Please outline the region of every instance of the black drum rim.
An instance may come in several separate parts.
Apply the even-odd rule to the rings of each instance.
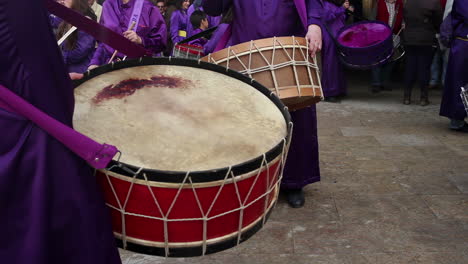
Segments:
[[[140,66],[162,65],[173,66],[181,66],[192,67],[209,70],[237,79],[251,86],[268,98],[273,102],[282,114],[286,122],[287,128],[287,132],[286,137],[275,146],[262,155],[230,167],[216,168],[209,170],[195,171],[191,171],[188,176],[192,183],[208,183],[226,179],[226,175],[231,171],[227,178],[237,177],[257,170],[265,166],[264,159],[269,164],[285,152],[292,135],[291,117],[287,108],[275,94],[261,84],[250,78],[236,71],[214,64],[197,60],[168,57],[151,58],[153,57],[145,57],[137,59],[132,59],[124,61],[107,64],[84,73],[84,77],[73,82],[75,88],[93,78],[103,74],[122,69]],[[188,171],[171,171],[145,168],[141,169],[136,166],[113,160],[109,165],[106,170],[125,176],[151,182],[172,183],[186,183]]]

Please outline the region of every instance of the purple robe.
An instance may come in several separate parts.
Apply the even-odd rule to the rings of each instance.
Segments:
[[[234,17],[232,25],[232,30],[231,43],[234,45],[252,40],[277,36],[289,36],[293,35],[304,36],[306,32],[306,28],[307,12],[305,2],[300,0],[292,1],[277,0],[269,1],[235,0],[205,0],[204,5],[205,11],[210,15],[215,16],[219,15],[228,10],[228,8],[233,7]],[[291,112],[291,114],[294,126],[291,146],[285,168],[281,187],[284,189],[295,189],[302,188],[306,185],[320,180],[317,128],[316,109],[315,105],[298,111]],[[317,8],[317,11],[322,11],[322,5],[312,5],[309,9]]]
[[[321,72],[322,76],[321,81],[323,92],[325,97],[346,95],[347,89],[346,78],[343,65],[340,63],[335,44],[330,33],[335,37],[340,29],[344,26],[346,17],[345,8],[341,6],[339,7],[327,1],[323,1],[323,7],[324,11],[321,17],[323,42],[322,51],[322,65]],[[329,31],[325,30],[325,23],[328,27]]]
[[[16,114],[0,109],[0,122],[2,140],[0,144],[0,225],[3,226],[0,248],[1,263],[30,264],[116,264],[121,262],[112,233],[109,214],[90,167],[85,162],[28,120]],[[31,0],[0,0],[0,83],[32,104],[66,125],[71,126],[74,106],[73,90],[59,49],[52,31],[43,1]],[[31,44],[31,39],[40,40]],[[17,19],[24,16],[29,19]]]
[[[142,45],[147,49],[151,50],[154,54],[158,54],[165,50],[167,41],[167,34],[165,22],[158,8],[152,4],[149,0],[144,0],[139,23],[134,30],[142,39]],[[121,0],[108,0],[104,2],[101,18],[101,24],[114,31],[120,34],[128,30],[128,26],[135,2],[135,0],[130,0],[127,4],[123,4]],[[106,44],[100,43],[91,61],[90,65],[100,65],[107,64],[115,50]],[[126,55],[119,52],[116,56],[122,58]]]
[[[181,36],[180,32],[183,31],[186,35],[187,33],[187,10],[175,10],[172,14],[170,25],[170,33],[172,41],[174,44],[179,42],[185,39],[188,35],[182,36]]]
[[[207,39],[204,38],[200,38],[189,42],[189,44],[198,46],[203,47],[207,43]],[[198,34],[204,31],[201,29],[197,29],[193,31],[193,35],[194,35]]]
[[[457,120],[464,120],[467,116],[463,103],[460,96],[461,88],[467,84],[468,84],[468,77],[467,73],[468,65],[468,0],[455,0],[451,11],[453,30],[453,35],[455,38],[452,42],[446,76],[443,96],[440,111],[440,115]]]
[[[68,72],[82,73],[86,71],[96,49],[95,47],[96,43],[94,38],[92,36],[81,31],[77,31],[78,37],[76,45],[74,49],[68,50],[66,47],[67,40],[61,45],[62,53],[65,64],[68,68]]]
[[[207,54],[213,53],[218,43],[225,33],[226,30],[229,26],[229,24],[225,23],[221,24],[220,23],[218,27],[216,30],[213,34],[209,41],[205,44],[204,49],[204,53]]]

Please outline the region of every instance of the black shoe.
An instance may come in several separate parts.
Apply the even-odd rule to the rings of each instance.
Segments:
[[[410,98],[405,98],[403,102],[404,105],[410,105],[411,103],[411,102]]]
[[[422,97],[420,100],[420,105],[422,106],[426,106],[430,104],[429,100],[427,99],[429,98]]]
[[[376,93],[380,93],[383,87],[384,86],[378,85],[372,85],[371,90],[371,92],[375,94]]]
[[[340,102],[340,99],[338,97],[334,96],[329,96],[331,97],[325,97],[325,101],[327,102],[336,103]]]
[[[295,189],[293,190],[288,190],[287,194],[287,198],[289,205],[293,208],[300,208],[304,206],[305,200],[304,193],[302,189]]]
[[[463,126],[459,128],[450,128],[455,131],[460,132],[468,133],[468,123],[465,122]]]
[[[387,86],[381,86],[381,90],[384,91],[392,91],[392,88]]]

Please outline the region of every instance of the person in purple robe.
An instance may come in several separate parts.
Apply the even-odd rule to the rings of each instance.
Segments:
[[[96,43],[94,38],[90,35],[80,30],[75,30],[61,45],[62,55],[69,72],[82,73],[86,71],[95,50]],[[97,20],[97,17],[91,8],[88,4],[88,0],[66,0],[64,3],[67,7],[72,9],[85,16],[95,21]],[[57,31],[57,40],[61,39],[70,29],[72,26],[63,20],[59,25]]]
[[[190,0],[176,0],[175,7],[176,5],[176,10],[172,14],[170,24],[170,33],[172,41],[175,44],[187,38],[187,23],[188,21],[187,10],[190,4]]]
[[[188,20],[187,25],[187,36],[190,37],[196,34],[196,33],[192,32],[197,28],[194,28],[190,22],[190,18],[193,13],[194,12],[199,10],[200,11],[204,11],[202,6],[203,0],[195,0],[192,5],[188,8],[187,13]],[[219,25],[221,21],[221,16],[211,17],[213,16],[207,16],[207,17],[209,24],[208,28],[210,28]]]
[[[125,36],[125,37],[133,42],[143,46],[147,49],[152,51],[155,56],[165,50],[167,41],[167,29],[163,18],[158,8],[153,5],[149,0],[144,0],[140,15],[139,22],[133,30],[129,30],[129,23],[137,0],[106,0],[103,5],[103,9],[101,19],[101,24],[110,29]],[[115,50],[104,43],[100,43],[90,63],[89,70],[109,62]],[[120,60],[126,56],[119,51],[113,60]]]
[[[307,9],[305,0],[286,1],[282,0],[263,1],[241,0],[205,0],[203,6],[206,13],[213,16],[218,16],[232,8],[234,19],[231,24],[231,30],[225,32],[231,32],[230,41],[233,46],[251,40],[281,36],[307,36],[312,56],[322,48],[322,41],[321,16],[323,13],[323,2],[319,0],[308,0]],[[287,194],[289,205],[294,208],[302,207],[305,201],[303,187],[320,180],[317,130],[316,107],[312,106],[291,113],[294,126],[291,145],[284,172],[281,187]]]
[[[440,111],[440,115],[450,119],[450,128],[453,130],[468,133],[468,125],[466,121],[467,114],[460,96],[461,88],[468,84],[468,76],[467,72],[468,66],[468,0],[454,0],[451,13],[452,25],[452,39],[450,49],[450,55],[447,70],[443,95]]]
[[[190,18],[190,20],[192,27],[196,30],[193,30],[193,35],[198,34],[208,29],[209,24],[206,13],[200,10],[196,10],[198,11],[193,12]],[[189,42],[189,44],[194,45],[201,47],[203,47],[207,43],[207,39],[205,38],[199,38],[197,39]]]
[[[77,156],[43,130],[24,117],[0,108],[0,122],[2,140],[0,144],[0,225],[4,227],[1,233],[0,254],[0,263],[29,264],[117,264],[121,262],[111,229],[110,215],[93,175],[93,171],[86,162]],[[10,90],[47,114],[71,128],[74,108],[73,89],[45,9],[45,1],[29,0],[0,0],[0,84]]]
[[[349,0],[326,0],[322,2],[324,11],[321,18],[322,25],[327,25],[328,29],[323,35],[324,39],[324,44],[322,50],[322,56],[327,59],[322,64],[322,77],[321,82],[325,100],[329,102],[339,102],[339,97],[343,96],[347,94],[347,87],[346,78],[343,66],[339,60],[337,50],[333,38],[336,38],[338,31],[345,25],[346,15],[346,10],[350,8]]]

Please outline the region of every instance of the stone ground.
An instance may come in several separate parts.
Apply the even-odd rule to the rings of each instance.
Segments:
[[[438,116],[441,91],[431,90],[431,105],[426,107],[415,105],[406,106],[401,104],[402,96],[401,82],[392,82],[393,91],[373,95],[368,92],[368,74],[364,72],[350,72],[350,95],[339,104],[319,103],[318,108],[320,154],[322,182],[306,186],[306,205],[300,209],[290,209],[282,196],[265,227],[250,239],[237,247],[223,252],[203,257],[183,259],[168,259],[137,254],[121,250],[123,264],[190,263],[283,263],[378,264],[383,263],[468,264],[468,135],[449,131],[447,127],[447,120]]]

